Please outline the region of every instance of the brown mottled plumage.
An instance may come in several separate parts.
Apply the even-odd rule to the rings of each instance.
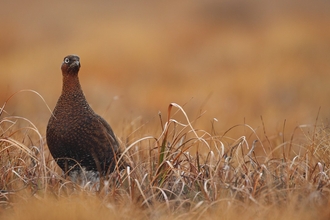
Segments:
[[[87,102],[84,95],[79,82],[78,73],[80,66],[80,61],[78,56],[74,55],[69,55],[64,58],[61,68],[63,77],[63,84],[62,91],[52,115],[49,120],[46,133],[47,142],[50,152],[58,164],[64,172],[69,172],[69,176],[74,171],[78,171],[82,168],[87,171],[95,171],[103,175],[113,172],[120,154],[119,145],[111,128],[105,120],[94,112]]]

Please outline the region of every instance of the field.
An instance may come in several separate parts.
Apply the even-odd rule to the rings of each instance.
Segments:
[[[0,12],[0,191],[0,219],[7,219],[132,219],[330,219],[330,191],[330,133],[328,121],[330,114],[330,85],[330,3],[323,1],[276,1],[272,2],[242,1],[179,1],[175,2],[133,1],[60,1],[52,3],[41,2],[9,1],[1,3]],[[48,151],[45,138],[45,131],[48,120],[60,94],[62,83],[60,67],[63,57],[69,54],[78,54],[81,59],[80,81],[86,96],[93,109],[110,123],[118,138],[130,168],[112,174],[109,181],[99,187],[93,183],[74,183],[64,177]]]

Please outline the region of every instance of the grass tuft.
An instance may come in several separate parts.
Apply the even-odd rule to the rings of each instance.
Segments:
[[[41,131],[27,118],[16,116],[6,116],[5,105],[0,109],[0,215],[6,219],[22,218],[27,219],[89,219],[93,218],[104,219],[114,218],[155,219],[207,219],[211,218],[242,219],[326,219],[330,216],[329,199],[330,130],[327,124],[317,124],[313,126],[301,125],[294,130],[287,141],[283,135],[269,136],[263,123],[263,137],[259,137],[254,129],[246,124],[233,126],[221,135],[212,127],[210,132],[192,127],[193,123],[180,105],[172,102],[168,108],[168,114],[165,123],[160,114],[161,133],[143,137],[130,137],[124,144],[122,157],[118,161],[125,160],[130,166],[119,172],[114,172],[105,183],[98,187],[93,182],[75,183],[65,178],[50,155]],[[243,127],[245,131],[239,138],[232,138],[228,136],[229,131]]]

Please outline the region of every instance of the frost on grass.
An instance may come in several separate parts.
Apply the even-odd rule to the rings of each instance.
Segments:
[[[169,107],[166,121],[161,118],[161,133],[136,138],[124,144],[122,158],[130,165],[124,170],[116,171],[101,180],[93,174],[91,178],[83,179],[79,176],[73,181],[60,171],[49,154],[41,133],[33,123],[25,118],[1,115],[0,122],[0,169],[1,188],[0,201],[3,207],[10,208],[21,200],[28,201],[33,198],[43,201],[51,195],[60,201],[69,199],[79,195],[84,195],[84,199],[99,197],[106,210],[120,210],[129,215],[125,207],[134,207],[140,209],[143,217],[155,218],[168,215],[178,219],[191,218],[206,218],[214,213],[218,216],[225,216],[230,212],[232,216],[243,215],[247,217],[258,216],[262,219],[275,210],[290,210],[303,213],[306,208],[318,210],[329,205],[329,155],[330,131],[326,125],[310,126],[298,126],[287,141],[277,137],[270,139],[266,134],[261,138],[253,128],[246,124],[234,126],[219,136],[213,129],[209,132],[195,128],[182,106],[172,103]],[[237,138],[228,137],[228,131],[243,126],[248,131]]]

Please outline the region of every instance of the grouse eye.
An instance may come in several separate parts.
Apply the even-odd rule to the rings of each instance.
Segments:
[[[64,61],[65,63],[69,63],[70,59],[69,58],[65,58]]]

